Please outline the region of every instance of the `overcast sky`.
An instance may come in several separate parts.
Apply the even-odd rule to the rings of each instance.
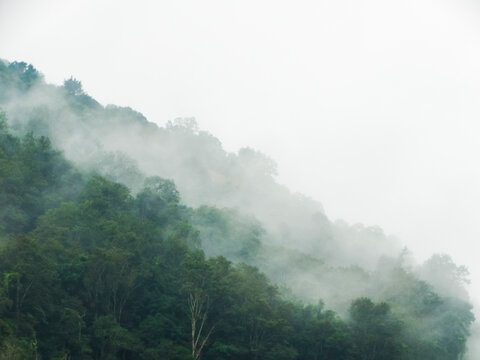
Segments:
[[[48,82],[59,84],[72,75],[82,81],[85,91],[101,102],[133,107],[160,125],[176,117],[194,116],[202,128],[219,138],[227,150],[234,151],[243,146],[250,146],[273,158],[279,165],[279,181],[322,202],[329,218],[380,225],[387,233],[397,235],[421,260],[435,252],[450,253],[456,262],[468,265],[480,299],[480,264],[476,265],[480,226],[480,8],[473,0],[429,0],[225,1],[132,1],[0,0],[0,59],[28,61],[43,72]]]

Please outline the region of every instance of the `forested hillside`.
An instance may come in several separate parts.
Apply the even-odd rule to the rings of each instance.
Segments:
[[[84,92],[80,82],[70,77],[61,87],[46,84],[38,71],[29,64],[0,62],[0,214],[0,359],[420,359],[458,359],[462,356],[473,317],[464,284],[468,281],[466,268],[455,265],[447,255],[435,255],[421,266],[412,263],[410,254],[378,228],[329,221],[320,204],[301,195],[293,194],[275,181],[276,163],[248,147],[235,154],[225,152],[217,138],[199,130],[193,119],[176,119],[163,128],[149,122],[135,110],[109,105],[104,107]]]

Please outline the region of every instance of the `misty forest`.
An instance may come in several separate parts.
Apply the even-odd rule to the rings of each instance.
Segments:
[[[416,263],[411,253],[379,227],[329,220],[319,202],[291,191],[277,182],[275,161],[248,147],[233,153],[226,152],[217,138],[199,128],[194,118],[174,119],[161,128],[131,108],[101,104],[85,92],[80,81],[72,77],[61,86],[47,84],[38,70],[23,62],[0,62],[0,359],[156,360],[160,359],[311,360],[329,359],[388,360],[451,360],[462,359],[474,317],[466,288],[469,273],[465,267],[456,265],[447,254],[435,254],[423,263]]]

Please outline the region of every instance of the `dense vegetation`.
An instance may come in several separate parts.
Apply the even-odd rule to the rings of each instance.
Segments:
[[[104,107],[84,93],[79,82],[71,78],[61,88],[45,84],[40,74],[27,63],[0,63],[0,102],[8,113],[0,118],[0,359],[364,359],[461,359],[473,317],[463,289],[467,270],[457,266],[446,256],[435,256],[418,268],[410,265],[407,251],[394,256],[378,257],[373,269],[362,268],[346,249],[355,239],[365,247],[373,241],[387,241],[379,230],[330,223],[316,205],[307,199],[292,197],[272,181],[272,163],[249,149],[220,161],[213,177],[202,165],[220,154],[214,138],[198,132],[191,123],[160,130],[131,109]],[[164,140],[196,141],[204,162],[185,161],[186,154],[174,156],[157,173],[145,174],[128,154],[98,148],[79,147],[73,163],[53,147],[46,135],[51,136],[59,147],[63,144],[52,125],[56,120],[58,128],[73,126],[80,132],[111,126],[148,128]],[[274,231],[263,210],[253,203],[263,186],[276,188],[261,200],[291,205],[293,218],[311,210],[310,217]],[[178,177],[191,175],[201,184],[209,183],[200,196],[190,189],[192,179],[182,181],[190,201],[181,201],[184,191],[164,177],[168,169]],[[254,174],[259,183],[247,193],[242,182]],[[297,236],[303,240],[299,247],[285,245]],[[234,209],[215,206],[233,205],[242,200],[245,206]],[[45,98],[55,97],[56,105],[46,105]],[[209,195],[216,199],[196,208]],[[180,157],[187,165],[173,169]],[[158,148],[160,162],[168,151]],[[318,294],[331,294],[324,304]],[[84,161],[90,148],[93,155],[88,162]],[[283,220],[279,209],[271,212]],[[106,121],[99,128],[94,119]]]

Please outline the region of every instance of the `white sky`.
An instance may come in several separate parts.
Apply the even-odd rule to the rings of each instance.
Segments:
[[[456,262],[470,266],[477,296],[480,300],[480,264],[476,262],[480,227],[480,8],[474,0],[410,0],[224,1],[132,1],[0,0],[0,58],[30,62],[44,73],[47,81],[58,84],[71,75],[81,80],[87,92],[101,102],[133,107],[160,125],[176,117],[195,116],[202,127],[219,138],[227,150],[235,151],[242,146],[251,146],[272,157],[279,165],[279,181],[322,202],[329,217],[379,225],[402,240],[421,259],[435,252],[450,253]]]

